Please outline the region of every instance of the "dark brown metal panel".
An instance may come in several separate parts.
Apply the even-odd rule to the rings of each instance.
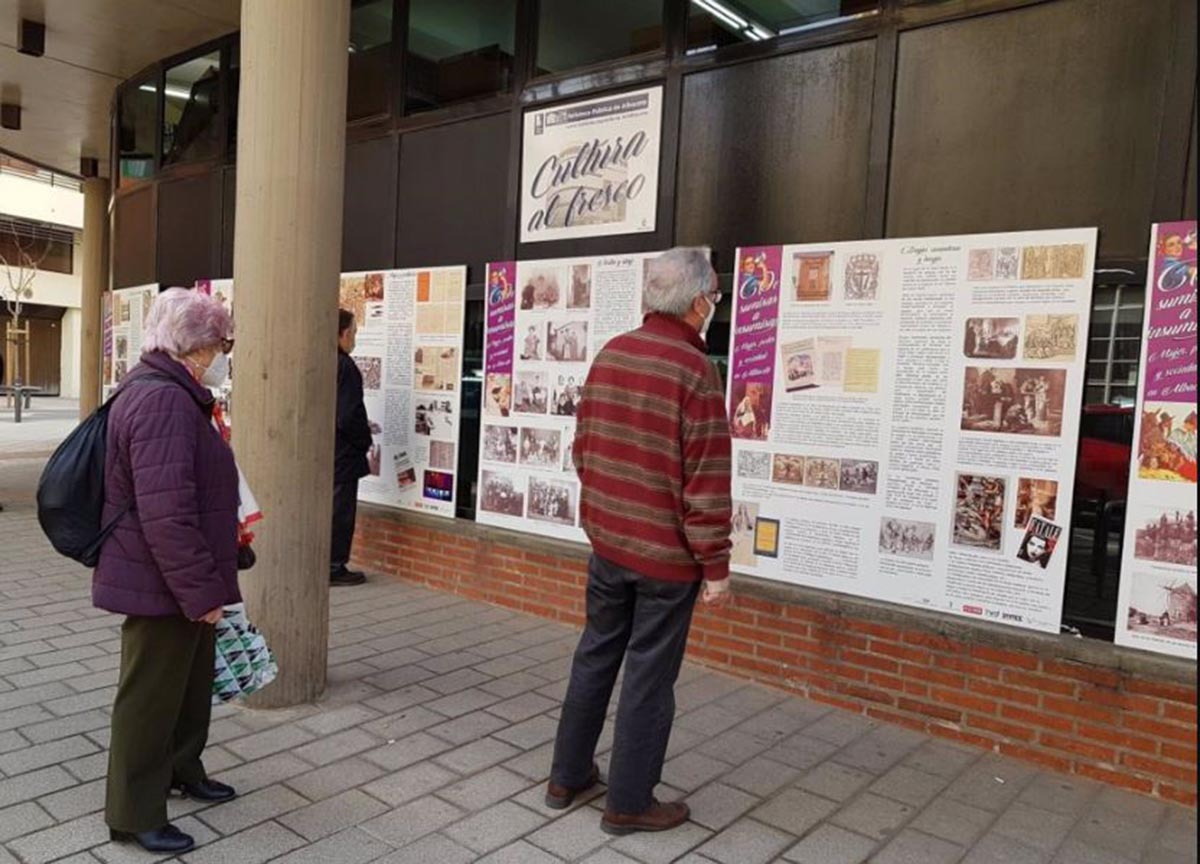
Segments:
[[[1193,105],[1192,121],[1190,137],[1190,141],[1186,179],[1183,218],[1188,219],[1197,219],[1197,213],[1197,113],[1196,106]]]
[[[222,178],[221,240],[221,250],[220,271],[217,278],[232,278],[233,274],[235,220],[236,204],[236,169],[232,167],[223,169]]]
[[[506,206],[510,162],[515,156],[510,153],[510,115],[506,113],[404,134],[400,141],[399,198],[396,225],[396,267],[468,264],[470,282],[483,283],[485,262],[504,258],[506,237],[515,231]]]
[[[221,255],[221,178],[219,173],[210,171],[199,175],[162,182],[158,189],[158,280],[163,287],[189,287],[198,280],[216,277]]]
[[[148,184],[131,192],[117,196],[114,206],[112,267],[114,288],[122,288],[157,282],[156,243],[156,185]]]
[[[342,258],[343,272],[371,269],[386,269],[393,266],[396,241],[396,206],[398,159],[398,138],[389,136],[350,144],[346,146]]]
[[[999,14],[980,16],[900,34],[887,227],[889,236],[901,236],[1096,225],[1101,229],[1100,254],[1107,257],[1143,257],[1157,178],[1158,137],[1163,121],[1164,83],[1170,73],[1167,55],[1152,46],[1169,44],[1173,33],[1171,3],[1146,3],[1141,0],[1061,0]]]
[[[694,74],[685,79],[677,189],[676,236],[679,244],[712,244],[720,271],[729,272],[734,248],[739,245],[854,239],[864,237],[875,48],[871,39]]]

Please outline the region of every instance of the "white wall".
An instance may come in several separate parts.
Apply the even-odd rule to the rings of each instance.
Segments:
[[[0,214],[81,230],[83,226],[83,197],[82,192],[63,187],[51,186],[47,183],[29,179],[5,172],[0,172]]]
[[[81,336],[82,314],[80,308],[66,310],[61,321],[61,360],[60,393],[61,398],[79,399],[81,357]]]

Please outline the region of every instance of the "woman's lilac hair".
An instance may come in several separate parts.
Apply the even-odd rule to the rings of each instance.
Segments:
[[[219,301],[198,291],[181,288],[170,288],[159,294],[155,300],[144,324],[143,353],[163,351],[177,358],[185,356],[199,349],[214,346],[232,335],[232,318]]]

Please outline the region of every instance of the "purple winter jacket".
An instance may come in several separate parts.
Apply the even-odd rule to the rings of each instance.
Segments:
[[[135,502],[103,546],[93,580],[93,602],[98,608],[125,615],[158,617],[182,615],[193,621],[219,606],[240,602],[237,573],[237,536],[238,476],[232,452],[211,423],[213,395],[193,379],[184,366],[160,351],[146,354],[120,385],[122,394],[112,404],[108,418],[104,518],[108,522],[130,499]],[[170,380],[140,380],[148,375],[167,376]]]

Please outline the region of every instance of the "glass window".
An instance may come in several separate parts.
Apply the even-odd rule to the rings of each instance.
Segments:
[[[166,71],[164,92],[163,143],[163,165],[222,156],[224,148],[221,133],[220,103],[221,71],[220,50],[184,62]]]
[[[155,172],[155,154],[157,135],[158,90],[157,83],[152,79],[132,83],[125,88],[120,98],[118,130],[119,168],[119,185],[127,187],[152,177]]]
[[[227,152],[232,156],[236,156],[237,144],[238,113],[240,93],[240,41],[235,41],[230,45],[228,74],[229,80],[229,109],[227,121]]]
[[[393,0],[354,0],[351,5],[347,113],[349,120],[360,119],[389,113],[391,108]]]
[[[551,74],[649,52],[661,51],[664,45],[663,0],[540,0],[537,45],[537,74]]]
[[[728,45],[757,42],[800,32],[839,21],[876,12],[879,5],[878,0],[690,0],[689,9],[687,49],[689,54],[705,53]]]
[[[490,96],[510,89],[514,71],[516,0],[410,0],[409,10],[405,106],[406,114],[431,110],[467,100]]]
[[[14,269],[22,263],[28,267],[35,267],[40,271],[71,274],[73,270],[74,243],[70,233],[22,220],[0,218],[0,259],[9,262]],[[0,313],[4,305],[0,304]]]

